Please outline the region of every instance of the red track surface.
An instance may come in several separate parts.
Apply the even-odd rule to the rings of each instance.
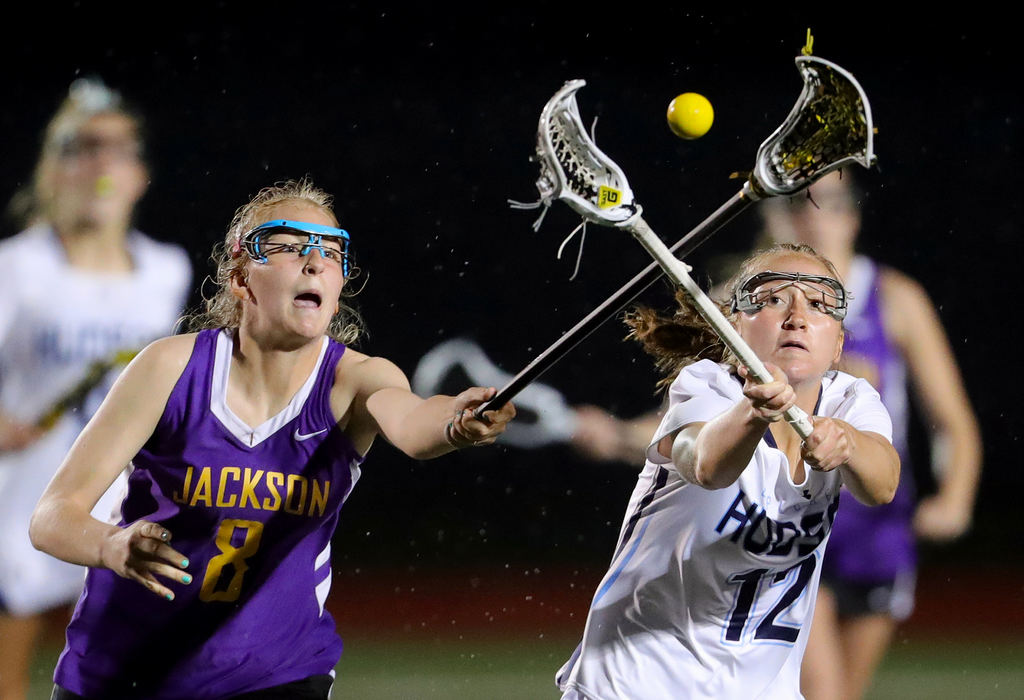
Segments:
[[[603,572],[594,570],[571,570],[531,569],[511,567],[497,570],[467,571],[342,571],[336,575],[328,605],[343,636],[354,634],[424,635],[444,639],[456,639],[462,636],[512,635],[576,636],[581,632],[590,600]],[[994,637],[1017,636],[1024,625],[1024,571],[1009,569],[952,569],[922,571],[917,593],[917,609],[901,630],[905,636],[938,640],[974,636]]]

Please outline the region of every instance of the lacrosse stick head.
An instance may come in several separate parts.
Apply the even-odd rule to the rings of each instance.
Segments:
[[[549,207],[555,200],[563,200],[587,221],[602,225],[625,226],[641,214],[641,208],[636,202],[622,169],[598,148],[584,126],[576,100],[576,92],[585,85],[584,79],[568,80],[545,106],[539,120],[535,160],[540,164],[541,172],[537,185],[543,206]]]
[[[857,163],[869,169],[876,159],[873,150],[873,124],[869,102],[861,86],[851,74],[834,63],[814,56],[803,55],[796,58],[796,64],[805,84],[801,94],[786,120],[760,147],[757,154],[755,168],[748,181],[757,197],[792,195],[806,188],[822,176],[849,163]]]

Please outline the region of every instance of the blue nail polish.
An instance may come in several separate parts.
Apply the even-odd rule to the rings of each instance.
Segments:
[[[186,574],[187,575],[184,575],[182,579],[183,583],[188,584],[192,583],[192,578],[190,575]]]
[[[181,567],[188,567],[189,563],[189,561],[188,559],[184,559],[181,564]]]
[[[173,594],[168,593],[168,594],[165,595],[165,597],[168,601],[172,601],[174,597]]]

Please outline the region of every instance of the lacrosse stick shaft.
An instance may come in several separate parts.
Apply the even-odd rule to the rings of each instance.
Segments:
[[[663,268],[656,262],[650,265],[624,285],[532,361],[490,400],[476,409],[475,414],[479,419],[485,411],[501,407],[551,367],[600,326],[618,313],[665,274]],[[719,229],[731,220],[754,201],[746,186],[671,247],[670,252],[682,258],[691,253]]]
[[[133,350],[122,350],[116,352],[111,358],[94,361],[88,368],[85,376],[68,391],[57,400],[36,422],[36,426],[44,430],[51,430],[67,412],[81,406],[91,392],[102,383],[109,372],[120,365],[127,365],[139,351]]]
[[[630,226],[630,231],[652,256],[673,282],[685,289],[692,299],[699,312],[733,353],[761,384],[774,381],[773,376],[720,310],[689,275],[689,266],[677,258],[672,253],[641,217]],[[794,405],[784,413],[786,419],[803,439],[808,438],[814,428],[805,411]]]

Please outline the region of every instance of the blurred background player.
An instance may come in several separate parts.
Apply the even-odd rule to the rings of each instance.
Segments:
[[[88,404],[97,405],[95,396],[59,416],[53,425],[39,423],[69,391],[84,380],[94,362],[107,360],[119,352],[135,352],[153,339],[171,331],[191,289],[192,267],[186,253],[178,246],[158,242],[132,228],[133,211],[147,188],[149,177],[142,155],[141,119],[125,105],[120,95],[98,80],[77,79],[44,132],[42,147],[30,185],[12,199],[9,213],[24,230],[0,243],[0,451],[0,619],[0,697],[9,700],[25,697],[29,664],[49,613],[64,615],[81,590],[85,570],[36,551],[29,542],[28,529],[32,509],[86,421]],[[119,507],[119,483],[97,505],[97,516],[105,518]],[[98,379],[93,393],[101,393],[108,384]]]
[[[824,561],[821,588],[803,668],[802,689],[809,700],[863,697],[899,623],[913,610],[917,560],[915,538],[943,542],[965,534],[971,523],[982,456],[979,430],[953,354],[937,314],[924,289],[906,275],[856,252],[855,245],[861,226],[860,196],[850,172],[833,172],[813,185],[808,192],[789,199],[770,199],[760,204],[765,234],[771,241],[809,244],[833,262],[851,295],[841,370],[866,379],[878,390],[893,419],[893,442],[903,462],[900,487],[892,503],[875,509],[862,506],[845,489]],[[930,434],[937,493],[918,499],[908,447],[909,384],[913,385]]]

